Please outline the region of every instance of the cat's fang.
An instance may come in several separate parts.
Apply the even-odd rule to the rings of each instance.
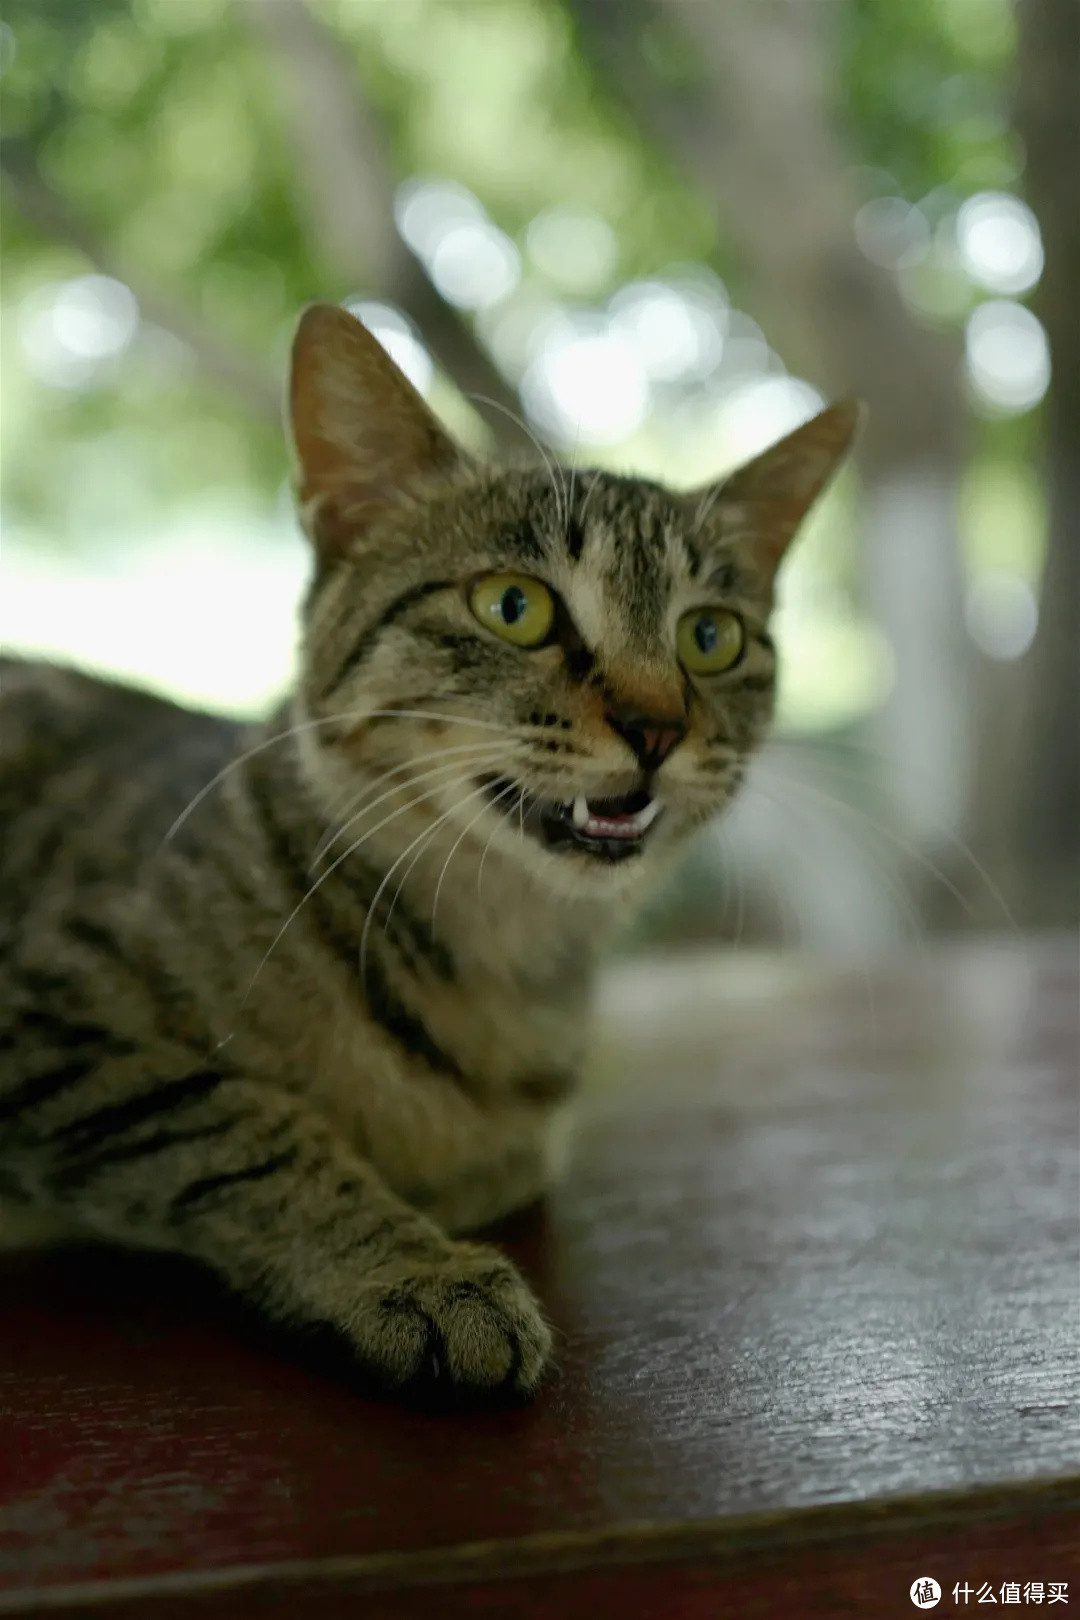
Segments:
[[[660,813],[663,807],[661,799],[653,799],[643,809],[636,813],[634,818],[638,833],[642,833],[650,826]]]
[[[522,794],[520,786],[507,778],[491,777],[483,781],[495,805],[524,833],[530,833],[550,850],[579,850],[598,860],[617,861],[642,851],[647,834],[665,807],[642,788],[629,794],[589,798],[583,794],[559,801],[542,799],[527,792]]]
[[[589,813],[583,826],[577,819],[577,806],[580,800],[575,800],[575,826],[579,827],[589,836],[600,838],[640,839],[660,813],[662,805],[659,800],[653,799],[641,809],[633,813],[613,817]]]

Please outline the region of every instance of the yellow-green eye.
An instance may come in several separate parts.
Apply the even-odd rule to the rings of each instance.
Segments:
[[[745,645],[745,634],[742,622],[737,615],[725,610],[698,609],[683,615],[678,624],[676,636],[678,654],[685,668],[692,673],[715,674],[730,669],[739,661]]]
[[[538,580],[529,576],[515,573],[499,573],[485,576],[473,588],[469,598],[471,610],[479,621],[499,636],[522,647],[536,647],[548,637],[554,618],[554,599],[548,588]]]

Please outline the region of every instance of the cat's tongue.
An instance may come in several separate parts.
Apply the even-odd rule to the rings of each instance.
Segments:
[[[637,839],[641,837],[659,813],[662,806],[658,800],[646,798],[644,803],[631,809],[621,807],[620,801],[590,800],[579,794],[572,804],[572,821],[578,831],[589,837]]]

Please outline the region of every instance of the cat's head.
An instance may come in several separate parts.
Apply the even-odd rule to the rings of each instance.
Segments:
[[[648,481],[536,463],[514,466],[483,465],[457,447],[366,328],[339,306],[314,305],[302,317],[294,344],[290,400],[302,520],[316,550],[317,567],[305,614],[300,700],[309,719],[307,758],[334,791],[387,772],[380,816],[412,803],[402,827],[437,818],[467,847],[500,849],[566,893],[618,893],[726,805],[771,717],[777,660],[767,629],[776,569],[804,514],[850,447],[861,409],[851,402],[834,405],[717,485],[679,494]]]

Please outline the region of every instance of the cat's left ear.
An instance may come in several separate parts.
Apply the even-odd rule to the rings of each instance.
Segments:
[[[293,342],[289,391],[289,419],[299,472],[298,493],[302,520],[323,561],[351,550],[379,520],[411,498],[464,468],[467,458],[441,426],[422,398],[367,328],[340,305],[312,304],[303,312]]]
[[[863,403],[848,398],[830,406],[718,483],[690,497],[697,502],[696,511],[728,531],[737,548],[747,550],[756,569],[770,583],[795,533],[819,494],[850,450],[867,414]]]

